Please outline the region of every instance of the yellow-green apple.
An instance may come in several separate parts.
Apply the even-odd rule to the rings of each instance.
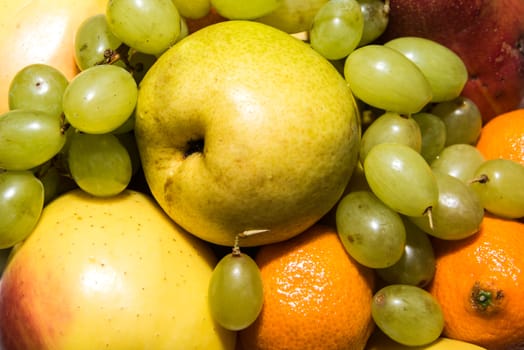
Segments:
[[[265,229],[270,231],[241,240],[241,245],[250,246],[281,241],[302,232],[329,211],[342,194],[356,163],[360,133],[358,115],[352,94],[343,78],[333,66],[305,43],[280,30],[260,23],[248,21],[226,21],[206,27],[188,36],[162,55],[150,69],[141,84],[137,105],[135,132],[145,176],[154,197],[171,218],[191,233],[207,241],[222,245],[233,245],[236,235],[246,230]]]
[[[390,0],[390,14],[389,23],[381,41],[401,36],[421,36],[437,41],[453,50],[462,58],[469,72],[469,79],[462,93],[476,103],[485,122],[497,115],[510,110],[516,109],[524,98],[524,1],[516,0]]]
[[[8,92],[11,81],[17,72],[27,65],[35,63],[43,63],[48,64],[58,69],[70,80],[78,71],[74,57],[74,39],[76,30],[82,21],[89,16],[104,12],[107,0],[85,0],[81,1],[61,0],[1,0],[0,5],[0,57],[2,57],[2,63],[0,71],[0,114],[8,111]]]
[[[216,259],[209,245],[184,231],[170,220],[150,196],[127,190],[112,198],[93,197],[79,190],[73,190],[57,198],[46,207],[33,233],[13,253],[4,272],[0,286],[0,348],[9,350],[72,349],[193,349],[232,350],[235,346],[235,334],[220,327],[214,322],[208,309],[207,291],[209,281]]]

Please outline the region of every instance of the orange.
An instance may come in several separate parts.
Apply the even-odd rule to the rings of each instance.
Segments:
[[[523,349],[524,342],[524,223],[514,220],[504,219],[486,214],[481,225],[480,232],[461,241],[449,241],[435,240],[436,270],[434,278],[428,289],[436,298],[442,307],[445,323],[443,334],[447,337],[477,344],[490,350]]]
[[[255,259],[261,270],[264,290],[264,303],[261,313],[255,322],[245,330],[239,331],[239,338],[245,350],[343,350],[362,350],[373,329],[371,314],[372,289],[374,282],[373,272],[352,260],[346,252],[335,230],[329,227],[318,224],[290,240],[260,247]]]
[[[479,138],[476,145],[478,150],[483,154],[486,159],[495,159],[500,158],[509,159],[520,163],[524,165],[524,109],[518,109],[499,115],[492,119],[483,127]]]

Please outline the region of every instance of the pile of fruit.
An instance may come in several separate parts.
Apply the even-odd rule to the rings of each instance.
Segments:
[[[521,349],[524,345],[524,257],[523,252],[524,214],[524,3],[520,0],[449,1],[443,0],[148,0],[30,1],[29,5],[11,0],[0,6],[0,53],[4,62],[0,76],[0,349],[207,349],[240,350]]]

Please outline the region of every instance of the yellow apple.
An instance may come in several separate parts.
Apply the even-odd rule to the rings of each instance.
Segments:
[[[149,196],[129,190],[110,198],[93,197],[79,190],[74,190],[57,198],[46,207],[36,228],[26,241],[17,247],[6,268],[0,284],[0,349],[51,349],[55,350],[110,349],[170,349],[232,350],[235,346],[235,333],[220,328],[212,319],[208,309],[207,292],[209,280],[216,261],[210,246],[184,231],[172,222]]]
[[[225,21],[200,29],[182,40],[161,56],[148,72],[142,81],[138,99],[135,131],[145,176],[156,200],[172,219],[191,233],[205,240],[222,245],[233,245],[236,234],[248,230],[269,230],[241,240],[241,245],[260,245],[284,240],[302,232],[329,211],[341,196],[356,164],[360,136],[358,113],[350,89],[340,74],[331,64],[305,43],[282,31],[260,23],[248,21]]]
[[[35,63],[41,63],[48,64],[58,69],[70,80],[78,71],[74,58],[74,39],[76,30],[83,20],[91,15],[104,13],[107,0],[84,0],[80,1],[66,0],[1,0],[0,5],[0,55],[2,62],[0,73],[0,115],[8,110],[8,91],[11,80],[18,71],[27,65]]]

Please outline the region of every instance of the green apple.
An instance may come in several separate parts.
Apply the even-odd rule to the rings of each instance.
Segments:
[[[227,21],[206,27],[188,36],[162,55],[150,69],[141,84],[137,106],[135,132],[145,177],[156,200],[172,219],[193,234],[204,240],[221,245],[233,245],[236,234],[248,230],[269,230],[242,240],[240,245],[251,246],[281,241],[300,233],[313,224],[332,208],[341,196],[356,164],[360,134],[359,116],[354,99],[348,86],[334,67],[305,43],[282,31],[260,23],[248,21]]]

